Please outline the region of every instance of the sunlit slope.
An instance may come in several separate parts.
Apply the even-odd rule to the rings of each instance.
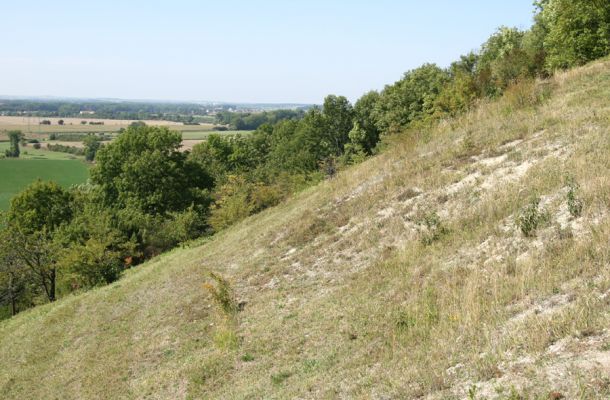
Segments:
[[[547,398],[552,391],[570,398],[608,399],[610,390],[610,61],[603,61],[563,74],[533,90],[524,88],[432,130],[394,140],[383,154],[352,168],[277,207],[250,218],[197,247],[172,251],[132,270],[118,283],[31,310],[0,324],[0,398],[80,399],[283,398],[522,398]],[[224,313],[204,286],[212,270],[229,280],[241,309],[233,318]],[[535,94],[548,96],[540,104],[533,100]]]

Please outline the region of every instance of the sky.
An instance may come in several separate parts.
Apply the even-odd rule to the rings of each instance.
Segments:
[[[275,103],[320,103],[327,94],[344,95],[353,101],[368,90],[379,90],[399,79],[407,71],[427,62],[447,66],[461,55],[476,49],[501,25],[529,28],[533,17],[532,0],[293,0],[174,0],[170,1],[114,0],[36,0],[24,1],[0,0],[2,19],[0,26],[0,96],[55,96],[60,97]]]

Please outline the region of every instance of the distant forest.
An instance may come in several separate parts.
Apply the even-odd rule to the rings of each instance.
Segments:
[[[238,130],[254,130],[264,123],[273,123],[283,119],[290,119],[303,115],[307,105],[276,104],[216,104],[172,103],[154,102],[65,100],[7,99],[0,101],[0,115],[11,116],[30,116],[45,117],[78,118],[82,117],[107,119],[146,120],[165,120],[190,124],[206,122],[215,122],[230,125],[231,129]]]

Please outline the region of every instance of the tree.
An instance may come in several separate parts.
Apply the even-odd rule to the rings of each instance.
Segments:
[[[125,259],[137,257],[136,244],[131,238],[125,236],[114,224],[115,217],[112,212],[94,201],[92,193],[88,193],[86,185],[76,190],[75,215],[70,224],[62,226],[54,235],[55,242],[61,247],[57,263],[67,277],[71,288],[90,287],[113,282],[118,278],[125,267]]]
[[[72,195],[53,182],[36,181],[12,199],[7,216],[7,222],[8,236],[16,258],[23,265],[27,266],[36,278],[37,282],[44,291],[49,301],[56,301],[56,282],[57,274],[56,265],[58,249],[54,242],[53,233],[61,226],[69,222],[72,217]]]
[[[84,150],[85,160],[90,162],[94,161],[97,152],[101,146],[101,141],[97,136],[91,135],[86,137],[83,141],[84,145]]]
[[[349,133],[350,143],[360,149],[369,156],[379,141],[380,133],[377,123],[376,109],[380,96],[378,92],[372,91],[363,95],[354,105],[354,122],[352,130]]]
[[[148,214],[161,215],[174,211],[181,211],[192,205],[207,208],[209,201],[208,191],[214,185],[211,176],[197,163],[190,161],[186,153],[180,151],[181,143],[181,135],[164,127],[138,126],[131,126],[115,140],[98,151],[96,157],[97,164],[91,171],[91,181],[100,186],[103,204],[111,208],[121,208],[130,207]]]
[[[475,71],[480,57],[474,53],[461,56],[459,61],[452,63],[449,69],[450,79],[434,102],[434,115],[438,117],[445,115],[454,116],[470,108],[479,95]]]
[[[323,128],[326,132],[330,155],[340,155],[343,153],[345,144],[349,142],[349,133],[353,126],[354,109],[348,100],[343,96],[328,95],[324,100],[322,110],[324,127]]]
[[[58,125],[64,125],[64,121],[65,120],[62,119],[58,120]]]
[[[581,65],[589,61],[603,57],[610,54],[610,3],[606,0],[542,0],[535,3],[539,10],[539,15],[537,19],[537,25],[541,25],[547,34],[544,40],[544,49],[547,55],[546,64],[549,71]]]
[[[5,152],[6,157],[13,158],[18,158],[20,155],[20,149],[19,145],[21,140],[22,140],[23,136],[22,132],[18,130],[12,130],[7,132],[9,139],[10,143],[10,147]]]
[[[523,77],[529,77],[533,75],[532,67],[532,63],[528,53],[524,47],[524,43],[525,32],[516,28],[500,27],[486,42],[483,46],[477,64],[477,82],[482,96],[495,96],[499,95],[510,85],[516,82]]]
[[[27,273],[26,269],[18,256],[12,243],[7,229],[0,230],[0,304],[6,304],[9,306],[11,315],[16,315],[19,310],[19,303],[21,302],[26,291],[27,281]]]
[[[426,64],[414,70],[407,72],[401,80],[392,85],[386,87],[382,92],[376,108],[378,129],[382,132],[389,133],[395,133],[406,127],[413,121],[424,119],[432,115],[434,111],[434,102],[450,78],[448,72],[433,64]]]
[[[46,182],[38,180],[30,185],[20,193],[12,199],[10,207],[7,215],[8,224],[16,228],[23,233],[28,234],[45,231],[51,233],[62,224],[68,222],[72,216],[72,195],[54,182]]]

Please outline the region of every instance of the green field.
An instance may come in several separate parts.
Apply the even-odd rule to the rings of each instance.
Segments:
[[[45,149],[34,149],[30,143],[27,147],[20,146],[21,153],[19,159],[22,160],[81,160],[84,158],[67,153],[49,151]],[[8,142],[0,142],[0,157],[2,157],[10,145]]]
[[[64,187],[85,182],[88,177],[88,168],[86,164],[80,160],[58,159],[37,159],[33,158],[27,159],[4,159],[0,160],[0,175],[2,178],[0,185],[0,210],[7,210],[10,203],[10,199],[32,182],[38,179],[54,181]],[[47,152],[53,154],[63,154],[61,153]]]

